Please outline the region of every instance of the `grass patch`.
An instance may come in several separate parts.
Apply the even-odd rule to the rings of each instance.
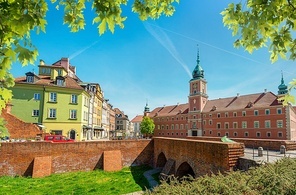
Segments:
[[[54,174],[50,176],[42,178],[11,177],[0,177],[1,195],[18,194],[32,194],[36,195],[57,194],[69,194],[73,195],[88,194],[105,194],[103,195],[112,194],[124,194],[144,190],[149,187],[149,183],[143,175],[143,173],[152,168],[148,166],[138,166],[136,167],[128,167],[124,168],[120,171],[114,172],[106,172],[101,170],[97,170],[88,172],[77,172],[58,174]]]

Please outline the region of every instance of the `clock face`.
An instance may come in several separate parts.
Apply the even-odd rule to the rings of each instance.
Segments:
[[[196,83],[194,83],[193,86],[194,89],[198,88],[197,87]]]

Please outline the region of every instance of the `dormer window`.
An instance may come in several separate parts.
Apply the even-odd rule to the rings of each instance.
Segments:
[[[215,111],[216,110],[216,106],[213,106],[211,110],[211,111]]]
[[[253,103],[251,102],[249,102],[247,106],[249,108],[253,107]]]
[[[26,82],[30,83],[34,83],[35,81],[35,77],[36,77],[34,73],[30,72],[27,72],[26,75]]]
[[[34,76],[27,76],[27,80],[25,80],[29,83],[34,83]]]
[[[56,79],[56,85],[60,86],[64,86],[65,78],[61,76],[57,76]]]

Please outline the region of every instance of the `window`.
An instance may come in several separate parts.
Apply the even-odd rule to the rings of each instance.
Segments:
[[[242,116],[246,116],[246,111],[242,111]]]
[[[162,124],[161,129],[164,130],[164,125],[163,126]]]
[[[27,76],[27,82],[29,83],[33,83],[34,81],[34,76]]]
[[[271,132],[267,132],[267,137],[271,137]]]
[[[225,117],[228,117],[228,112],[226,112],[225,115]]]
[[[179,125],[177,123],[175,126],[175,129],[179,130],[177,129],[179,129]]]
[[[88,102],[89,104],[88,99],[87,97],[84,97],[84,106],[88,107]]]
[[[283,133],[282,132],[278,132],[278,137],[283,137]]]
[[[194,114],[193,119],[196,119],[196,116]]]
[[[266,120],[265,123],[265,128],[270,128],[270,120]]]
[[[57,93],[51,92],[49,94],[49,101],[52,102],[57,102]]]
[[[210,136],[212,133],[211,129],[209,132]]]
[[[282,114],[282,108],[277,108],[277,114]]]
[[[254,110],[254,115],[257,116],[259,115],[259,111],[258,110]]]
[[[50,68],[42,68],[41,70],[42,74],[50,74]]]
[[[237,117],[237,112],[233,112],[233,117]]]
[[[221,124],[219,123],[217,123],[217,129],[220,129],[221,128]]]
[[[281,120],[277,120],[277,128],[282,128],[283,126],[283,121]]]
[[[194,129],[196,129],[196,122],[193,122],[192,127]]]
[[[259,128],[259,121],[254,121],[254,128]]]
[[[174,117],[172,117],[171,119],[173,122],[174,118]]]
[[[169,128],[169,126],[167,124],[166,127],[167,131]]]
[[[185,124],[185,129],[188,130],[188,124]]]
[[[77,119],[77,110],[70,110],[70,119]]]
[[[229,136],[229,132],[226,132],[225,134],[228,138]]]
[[[217,113],[217,117],[220,118],[220,113]]]
[[[247,122],[246,121],[242,121],[242,128],[247,128]]]
[[[212,120],[209,120],[209,125],[212,125]]]
[[[56,109],[54,108],[50,108],[48,114],[48,118],[56,118]]]
[[[217,136],[220,137],[221,135],[220,131],[219,133],[218,131]]]
[[[182,123],[180,126],[181,131],[183,128],[184,130],[184,125]]]
[[[174,124],[172,124],[171,127],[172,130],[174,130]]]
[[[86,121],[88,120],[88,113],[85,111],[84,110],[83,116],[83,120]],[[123,121],[118,121],[121,122]]]
[[[56,82],[58,86],[64,86],[64,80],[60,79],[57,79]]]
[[[229,127],[229,123],[227,121],[224,125],[225,129],[228,129]]]
[[[268,109],[265,110],[265,115],[269,115],[270,114],[270,110]]]
[[[57,69],[58,76],[62,76],[62,70],[61,69]]]
[[[212,114],[209,114],[209,117],[212,117]]]
[[[203,125],[206,125],[206,120],[203,120]]]
[[[248,132],[245,132],[244,135],[246,137],[248,137],[249,136]]]
[[[234,134],[234,137],[237,137],[237,132],[234,132],[233,136]]]
[[[238,123],[237,122],[233,122],[233,128],[236,129],[238,128]]]
[[[34,100],[40,100],[40,93],[34,93]]]
[[[77,104],[77,98],[78,100],[77,95],[73,94],[72,94],[71,97],[71,103],[73,104]]]
[[[32,112],[32,116],[39,116],[39,110],[33,110]]]
[[[256,132],[256,137],[261,137],[261,132]]]

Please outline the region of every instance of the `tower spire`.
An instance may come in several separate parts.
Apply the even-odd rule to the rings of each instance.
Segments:
[[[287,88],[289,88],[285,85],[283,75],[283,71],[281,71],[281,83],[278,87],[278,95],[282,95],[287,93],[288,92]]]
[[[203,79],[204,77],[204,71],[200,65],[200,61],[199,50],[198,43],[197,46],[197,58],[196,62],[197,62],[196,66],[192,73],[193,80],[198,79]]]
[[[198,66],[200,62],[199,55],[199,45],[197,43],[197,61],[196,59],[197,64]]]

